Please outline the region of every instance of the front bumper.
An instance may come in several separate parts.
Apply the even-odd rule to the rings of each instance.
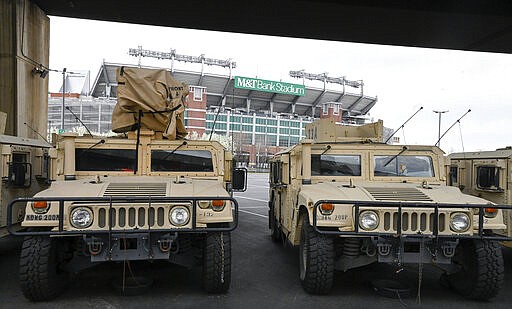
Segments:
[[[126,235],[132,234],[173,233],[195,233],[218,232],[230,232],[238,226],[238,204],[236,200],[230,197],[156,197],[146,196],[140,197],[128,196],[126,197],[54,197],[20,198],[11,201],[7,207],[7,226],[10,233],[14,235],[27,236],[45,235],[52,236],[107,235],[110,240],[115,233]],[[17,203],[30,203],[37,201],[44,201],[58,204],[58,212],[53,214],[35,215],[25,215],[40,217],[42,221],[49,220],[38,224],[41,229],[24,231],[16,231],[12,216],[13,206]],[[86,206],[99,212],[104,209],[104,217],[100,228],[95,224],[89,228],[81,229],[74,228],[69,222],[69,217],[72,205]],[[205,212],[199,206],[199,201],[211,201],[213,200],[224,200],[231,211],[230,220],[222,222],[206,219],[201,219],[203,223],[198,222],[198,214]],[[162,224],[158,222],[161,217],[167,220],[167,211],[175,204],[188,205],[190,212],[190,221],[184,226],[180,227],[169,224]],[[121,209],[128,209],[124,213],[126,226],[119,226]],[[132,218],[130,209],[134,209],[135,224],[129,223]],[[146,210],[142,216],[139,210]],[[164,216],[158,215],[161,209]]]
[[[494,233],[491,229],[485,222],[485,209],[490,207],[503,210],[512,210],[512,205],[468,204],[430,203],[380,201],[354,201],[332,200],[319,200],[314,204],[312,214],[313,226],[317,233],[340,236],[367,236],[404,238],[457,239],[477,239],[496,240],[503,241],[512,240],[512,237],[505,236]],[[353,207],[353,221],[350,230],[340,230],[331,224],[329,227],[319,226],[318,222],[319,210],[320,205],[325,203],[335,205],[344,205],[344,207]],[[372,231],[368,231],[364,230],[359,227],[359,217],[362,211],[367,209],[384,210],[396,214],[396,222],[391,223],[391,228],[385,231],[380,230]],[[476,227],[472,225],[467,232],[461,233],[457,233],[446,229],[446,218],[443,219],[443,213],[446,214],[449,209],[459,210],[462,212],[468,212],[472,213],[474,209],[478,210],[477,219],[473,221],[473,215],[471,215],[471,223],[475,222]],[[411,212],[411,208],[430,213],[428,217],[429,223],[423,231],[420,227],[422,223],[418,223],[416,229],[411,229],[412,225],[410,221],[406,225],[403,219],[408,217],[403,215]]]

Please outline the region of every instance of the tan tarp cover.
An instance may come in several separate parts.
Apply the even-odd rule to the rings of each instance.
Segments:
[[[117,92],[118,101],[114,108],[112,116],[112,131],[118,133],[136,130],[139,116],[139,110],[143,112],[140,126],[157,132],[163,132],[163,136],[169,139],[183,139],[188,134],[184,125],[184,115],[185,105],[189,91],[188,86],[172,77],[169,71],[162,69],[150,69],[122,67],[117,70],[117,81],[118,85]]]

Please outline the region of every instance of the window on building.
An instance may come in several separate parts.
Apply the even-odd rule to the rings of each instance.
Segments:
[[[243,123],[253,123],[253,118],[249,116],[250,117],[243,117]]]
[[[298,136],[299,134],[299,130],[297,129],[290,129],[290,135],[293,135]]]
[[[242,130],[245,132],[252,132],[253,129],[251,128],[254,126],[250,125],[242,125]]]
[[[275,127],[267,127],[267,133],[275,133],[273,134],[277,133],[277,128]]]
[[[264,126],[256,126],[255,130],[257,131],[255,132],[266,132],[266,127]]]
[[[196,101],[202,101],[203,97],[203,92],[204,88],[196,87],[194,87],[193,90],[193,100]]]
[[[267,124],[273,126],[277,126],[277,120],[273,119],[268,119],[267,122]]]
[[[240,116],[231,116],[230,119],[231,122],[235,122],[240,123]]]
[[[288,136],[280,136],[279,140],[279,144],[281,147],[285,147],[289,146],[289,141]]]
[[[477,187],[481,189],[492,190],[497,190],[501,191],[499,180],[499,168],[495,166],[477,166]]]
[[[281,127],[279,131],[281,135],[282,134],[288,135],[290,131],[290,130],[289,128],[285,128]]]
[[[328,114],[328,110],[329,106],[328,104],[323,104],[322,109],[323,107],[323,114],[326,115]]]
[[[286,120],[281,120],[280,122],[280,126],[284,127],[288,127],[290,126],[290,122]]]
[[[277,142],[277,137],[274,135],[267,135],[267,142],[266,144],[270,146],[276,146]]]
[[[339,106],[340,108],[339,104],[334,104],[333,114],[335,115],[339,115]]]
[[[260,124],[262,125],[266,124],[265,118],[256,118],[256,124]]]

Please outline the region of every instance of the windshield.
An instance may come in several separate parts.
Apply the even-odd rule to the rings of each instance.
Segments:
[[[374,156],[374,176],[391,176],[414,177],[434,177],[434,173],[432,159],[430,156],[401,155],[393,159],[393,154],[388,156]],[[384,165],[389,161],[389,162],[385,167]]]
[[[205,150],[177,150],[173,152],[173,150],[151,150],[151,171],[176,172],[213,172],[212,152]]]
[[[90,149],[77,148],[75,151],[75,169],[78,171],[133,171],[135,159],[135,150],[131,149]]]
[[[311,155],[311,176],[361,176],[361,160],[359,155]]]

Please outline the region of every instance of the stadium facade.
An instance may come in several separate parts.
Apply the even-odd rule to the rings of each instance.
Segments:
[[[185,124],[190,133],[196,131],[198,135],[211,134],[212,130],[217,134],[229,136],[236,159],[244,165],[265,168],[268,157],[282,149],[295,144],[305,136],[304,127],[316,118],[334,117],[338,123],[351,124],[361,124],[367,122],[369,118],[367,114],[377,101],[377,98],[364,95],[362,90],[358,93],[347,93],[344,86],[342,90],[328,90],[324,81],[324,88],[319,88],[298,84],[244,77],[178,70],[171,70],[173,77],[190,85],[190,91],[187,109],[185,113]],[[61,130],[68,131],[81,125],[67,109],[62,113],[63,106],[74,112],[93,132],[106,133],[110,131],[112,112],[117,100],[116,70],[123,66],[135,66],[103,62],[90,90],[83,86],[90,80],[88,74],[65,76],[68,87],[58,93],[50,93],[48,108],[48,127],[52,130]]]

